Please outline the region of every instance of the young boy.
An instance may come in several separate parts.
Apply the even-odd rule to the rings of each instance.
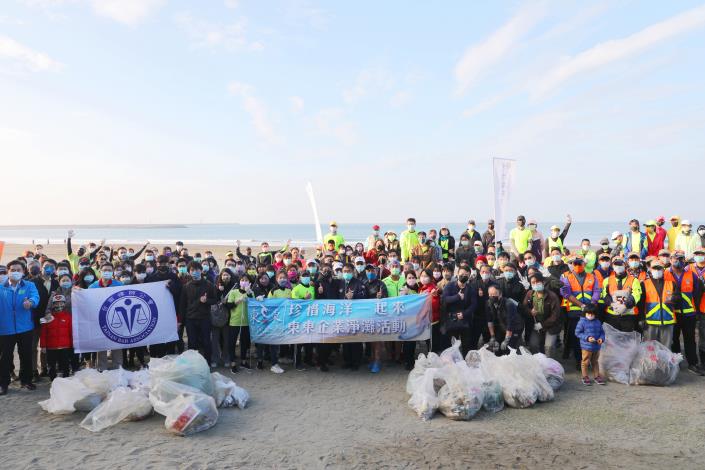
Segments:
[[[63,377],[69,377],[69,368],[72,352],[72,319],[71,312],[66,307],[67,303],[64,295],[60,293],[55,293],[50,300],[50,305],[47,315],[40,319],[41,325],[40,346],[47,351],[48,370],[49,376],[52,382],[57,375],[57,369],[61,372]]]
[[[599,353],[605,338],[605,334],[601,322],[597,320],[595,315],[596,307],[593,305],[588,305],[585,309],[584,315],[579,321],[575,331],[575,336],[579,339],[582,352],[581,368],[582,376],[582,383],[585,385],[593,385],[588,375],[588,365],[591,364],[595,382],[600,385],[605,385],[605,381],[600,375],[598,363]]]

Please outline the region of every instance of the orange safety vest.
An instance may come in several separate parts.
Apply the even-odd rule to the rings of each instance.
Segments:
[[[619,288],[617,282],[616,274],[612,273],[608,279],[608,292],[613,298],[615,292],[619,290],[628,290],[631,294],[633,282],[636,280],[633,276],[629,275],[625,278],[625,281],[622,288]],[[607,308],[606,311],[611,314],[616,315],[610,304]],[[633,311],[634,315],[638,315],[638,307],[634,306]]]
[[[645,290],[645,305],[646,313],[645,318],[647,324],[658,325],[670,325],[676,322],[674,313],[668,305],[668,303],[673,303],[674,282],[664,279],[663,291],[660,295],[655,287],[652,279],[647,279],[644,284]]]
[[[595,276],[591,273],[585,273],[585,279],[582,286],[573,272],[568,272],[564,274],[569,282],[572,295],[579,301],[583,303],[591,303],[595,284]],[[580,311],[581,307],[573,304],[573,303],[566,299],[566,311]]]
[[[705,287],[705,267],[702,268],[702,270],[692,263],[689,268],[693,273],[695,277],[701,281],[701,287]],[[701,296],[699,307],[699,312],[705,314],[705,292]]]
[[[676,309],[676,312],[688,316],[695,313],[694,302],[694,291],[696,279],[692,270],[685,270],[682,275],[679,285],[681,291],[682,303],[683,308],[679,309]],[[664,279],[672,282],[675,284],[679,283],[673,273],[671,267],[664,273]]]

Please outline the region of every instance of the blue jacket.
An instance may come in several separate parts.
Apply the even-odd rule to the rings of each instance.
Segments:
[[[633,252],[639,253],[641,259],[646,258],[647,254],[647,240],[645,232],[639,232],[640,234],[641,246],[633,246],[634,242],[632,232],[628,231],[626,234],[625,249],[625,253],[624,251],[625,258],[628,253]]]
[[[24,308],[23,303],[25,299],[30,299],[33,308],[39,304],[39,295],[36,286],[32,282],[21,280],[14,291],[10,286],[9,281],[0,287],[0,336],[11,335],[22,333],[33,330],[35,325],[33,321],[32,308],[28,309]]]
[[[579,321],[575,331],[575,335],[580,341],[580,346],[582,350],[593,351],[599,351],[602,345],[588,342],[588,337],[594,337],[596,341],[601,338],[604,342],[605,334],[601,323],[598,319],[589,320],[582,316]]]

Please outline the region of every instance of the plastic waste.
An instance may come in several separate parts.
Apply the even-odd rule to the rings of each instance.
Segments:
[[[621,332],[605,322],[603,328],[605,332],[605,340],[602,346],[598,360],[600,370],[608,380],[624,384],[630,384],[630,368],[639,350],[639,345],[641,337],[639,333],[635,331],[629,332]]]
[[[557,390],[563,385],[565,378],[565,372],[563,366],[557,361],[548,357],[542,353],[538,353],[533,355],[540,364],[546,379],[555,392]]]
[[[442,352],[440,356],[441,361],[446,364],[451,364],[464,361],[462,354],[460,351],[461,345],[461,341],[460,341],[453,337],[451,340],[451,346]]]
[[[80,424],[81,427],[93,432],[97,432],[101,430],[114,425],[122,421],[135,421],[144,419],[148,417],[152,414],[152,406],[147,395],[144,391],[131,389],[124,387],[119,387],[109,393],[105,401],[104,401],[87,415]]]
[[[160,380],[166,380],[179,383],[193,387],[209,395],[213,395],[213,385],[208,364],[201,354],[194,350],[188,350],[176,357],[172,358],[150,361],[150,372],[153,382]]]
[[[679,365],[683,358],[682,354],[675,354],[658,341],[651,340],[643,342],[639,345],[638,352],[631,366],[630,373],[630,384],[666,386],[674,383],[679,373]]]
[[[484,399],[482,404],[483,410],[494,413],[498,412],[504,409],[504,399],[501,385],[498,381],[490,380],[483,383],[482,387],[484,395]]]
[[[465,362],[461,362],[447,365],[438,371],[438,376],[443,377],[445,383],[438,392],[438,410],[451,420],[470,420],[482,407],[484,399],[484,394],[482,386],[483,378],[479,369],[470,369]]]
[[[429,368],[437,368],[442,367],[444,363],[436,353],[430,352],[427,356],[422,353],[416,358],[415,364],[407,379],[406,390],[410,396],[415,388],[415,383],[422,378],[425,372]]]
[[[438,398],[437,393],[434,388],[434,377],[437,371],[434,367],[425,371],[421,379],[415,383],[415,388],[412,392],[411,398],[408,400],[408,404],[417,414],[424,421],[431,419],[438,408]]]
[[[51,385],[50,392],[50,398],[38,403],[44,411],[54,414],[70,414],[76,411],[89,411],[96,407],[101,403],[103,396],[94,392],[80,381],[73,378],[55,378]]]
[[[215,401],[212,396],[205,394],[199,389],[180,383],[168,380],[159,380],[154,383],[149,395],[149,399],[156,412],[165,416],[165,427],[168,431],[182,436],[186,436],[209,429],[217,423],[218,413]]]
[[[249,399],[249,394],[244,388],[237,386],[235,382],[219,373],[215,372],[211,374],[213,382],[214,394],[215,403],[218,408],[237,407],[241,409],[245,408]]]

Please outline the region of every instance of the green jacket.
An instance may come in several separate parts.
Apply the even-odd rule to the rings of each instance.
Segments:
[[[247,300],[248,298],[247,294],[240,291],[240,289],[232,289],[229,293],[226,300],[227,303],[234,303],[242,299],[242,301],[236,304],[230,311],[230,317],[229,326],[248,326]]]
[[[405,280],[404,276],[400,276],[398,281],[393,280],[391,275],[390,275],[383,279],[384,284],[387,288],[388,297],[394,297],[399,296],[399,290],[405,285]]]
[[[293,287],[291,294],[291,299],[297,299],[306,300],[306,294],[310,294],[310,299],[315,299],[315,289],[313,285],[305,286],[302,284],[298,284]]]
[[[338,250],[340,246],[344,244],[345,242],[344,237],[339,233],[334,234],[329,232],[329,233],[325,235],[323,240],[324,244],[326,247],[329,240],[333,240],[335,243],[335,250]]]
[[[408,230],[404,230],[400,235],[401,261],[405,262],[411,259],[411,253],[414,247],[420,244],[418,237],[418,231],[411,232]]]
[[[291,296],[292,290],[288,288],[283,288],[277,287],[268,293],[268,298],[291,298]]]
[[[585,269],[587,273],[592,273],[595,267],[597,257],[595,252],[591,250],[586,251],[588,252],[583,252],[582,247],[575,253],[584,257],[585,264],[586,268]]]

